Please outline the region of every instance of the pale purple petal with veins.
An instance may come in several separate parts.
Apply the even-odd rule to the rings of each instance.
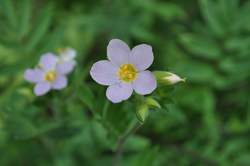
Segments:
[[[69,62],[65,62],[59,63],[56,67],[56,71],[61,74],[68,74],[73,71],[73,70],[75,66],[75,61],[67,61]]]
[[[100,61],[99,61],[94,64],[93,65],[90,71],[90,74],[93,79],[98,83],[104,85],[111,85],[116,83],[119,82],[118,75],[117,77],[118,67],[114,66],[112,63],[107,60],[102,60]]]
[[[128,63],[128,58],[130,53],[130,49],[127,44],[122,41],[118,39],[114,39],[110,41],[107,48],[107,54],[108,58],[111,62],[119,67],[120,65]]]
[[[135,65],[138,70],[141,71],[145,70],[149,67],[150,67],[153,62],[154,58],[151,46],[146,44],[142,44],[133,48],[129,57],[129,62]]]
[[[152,93],[156,88],[157,87],[157,83],[154,75],[149,71],[143,71],[139,73],[138,72],[137,78],[133,83],[133,88],[137,94],[144,95]]]
[[[55,81],[51,83],[52,89],[60,90],[61,89],[65,88],[67,85],[67,80],[66,76],[62,75],[57,75],[57,77]]]
[[[124,100],[126,100],[132,95],[133,89],[131,84],[125,83],[120,83],[112,85],[111,85],[107,88],[106,93],[107,98],[112,102],[114,103],[118,103]]]
[[[50,83],[46,81],[42,81],[44,82],[40,82],[35,85],[34,92],[37,96],[41,96],[46,94],[46,93],[50,91],[51,87]]]
[[[35,83],[42,81],[44,78],[44,72],[40,69],[27,69],[24,74],[24,79],[28,81],[28,82]]]
[[[46,71],[50,70],[54,70],[56,67],[56,65],[58,61],[58,57],[52,53],[47,53],[43,55],[42,55],[41,59],[40,57],[39,65],[42,69]]]

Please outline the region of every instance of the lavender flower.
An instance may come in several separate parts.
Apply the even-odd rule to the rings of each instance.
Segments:
[[[118,39],[114,39],[109,42],[107,49],[108,60],[102,60],[95,63],[92,67],[90,73],[91,77],[99,84],[109,86],[107,89],[106,94],[107,97],[111,102],[116,103],[126,100],[132,95],[134,89],[139,95],[144,95],[152,93],[156,89],[157,85],[156,80],[154,76],[150,71],[146,70],[153,62],[154,57],[153,56],[152,47],[148,45],[144,44],[139,45],[130,50],[126,43]]]
[[[72,71],[72,67],[71,65],[67,63],[63,63],[59,64],[59,58],[55,55],[51,53],[47,53],[47,54],[42,55],[38,67],[34,69],[28,69],[25,71],[24,78],[28,81],[36,84],[34,88],[34,93],[38,96],[44,95],[48,92],[53,89],[55,90],[59,90],[65,88],[67,85],[67,81],[66,74],[67,74]]]

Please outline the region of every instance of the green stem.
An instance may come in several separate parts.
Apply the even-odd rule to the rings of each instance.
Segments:
[[[103,120],[107,119],[106,118],[106,117],[110,103],[107,99],[106,101],[103,108],[102,115]]]
[[[114,156],[113,161],[113,166],[117,166],[121,165],[119,163],[121,159],[123,151],[124,145],[129,137],[133,135],[143,124],[138,122],[136,122],[133,126],[128,129],[123,135],[119,137],[117,144],[117,147],[116,147]]]

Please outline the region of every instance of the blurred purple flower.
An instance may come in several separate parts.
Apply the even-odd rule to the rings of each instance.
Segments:
[[[51,53],[47,53],[47,54],[42,55],[38,67],[34,69],[28,69],[25,71],[24,78],[28,81],[36,84],[34,88],[34,92],[37,96],[41,96],[53,89],[58,90],[65,88],[67,85],[67,81],[66,74],[70,73],[72,69],[71,66],[66,63],[62,65],[64,66],[58,65],[59,60],[57,56]]]
[[[152,93],[156,89],[157,85],[156,80],[154,76],[150,71],[146,70],[153,62],[154,57],[153,56],[152,47],[148,45],[144,44],[139,45],[130,50],[127,44],[122,41],[118,39],[114,39],[109,42],[107,49],[108,60],[102,60],[95,63],[92,67],[90,73],[91,77],[99,84],[108,86],[106,93],[107,98],[114,103],[118,103],[129,98],[132,94],[134,89],[139,95],[144,95]]]

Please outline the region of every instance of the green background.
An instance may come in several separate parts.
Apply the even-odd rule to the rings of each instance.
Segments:
[[[76,165],[97,166],[111,166],[115,155],[114,150],[120,136],[136,121],[134,102],[133,98],[120,104],[112,104],[105,98],[105,87],[97,84],[89,77],[89,69],[94,62],[106,58],[106,48],[109,41],[114,38],[119,38],[127,42],[131,47],[143,43],[147,43],[153,46],[155,60],[151,70],[168,70],[188,79],[185,83],[178,84],[167,99],[161,100],[162,109],[151,112],[143,127],[126,141],[120,163],[123,166],[160,166],[171,165],[178,166],[195,165],[246,166],[250,165],[250,28],[250,1],[246,0],[102,0],[95,1],[90,0],[0,0],[0,166],[45,166],[49,165],[58,166],[72,166]],[[32,91],[34,86],[23,80],[23,74],[26,68],[34,67],[43,53],[67,46],[75,48],[78,52],[76,69],[69,77],[69,86],[61,91],[54,91],[42,97],[35,97]],[[160,91],[168,93],[163,87]]]

